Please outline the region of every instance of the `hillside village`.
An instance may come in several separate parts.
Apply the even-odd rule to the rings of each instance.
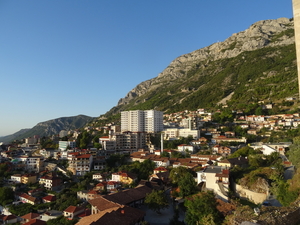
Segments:
[[[241,224],[246,221],[259,224],[296,224],[293,214],[300,209],[294,205],[298,195],[291,198],[289,202],[281,197],[282,193],[275,188],[292,180],[294,172],[293,165],[286,155],[291,147],[293,138],[298,136],[300,119],[299,114],[257,115],[246,115],[241,112],[231,112],[230,121],[220,122],[216,121],[222,116],[222,111],[208,112],[202,108],[196,111],[185,111],[168,114],[153,110],[137,110],[123,112],[120,122],[111,122],[102,126],[95,126],[91,123],[81,130],[71,131],[62,131],[56,136],[50,138],[57,148],[42,147],[43,138],[36,136],[7,145],[1,145],[1,161],[0,165],[2,192],[6,192],[5,198],[0,200],[2,211],[0,218],[3,224],[16,223],[27,224],[148,224],[159,222],[160,214],[154,214],[147,199],[152,193],[163,193],[168,199],[169,213],[164,211],[166,207],[161,208],[162,212],[169,216],[163,223],[170,224],[194,224],[190,214],[189,203],[204,193],[213,198],[215,210],[208,218],[199,214],[199,221],[204,218],[212,220],[217,224]],[[271,221],[267,215],[271,209],[275,210],[278,217]],[[90,134],[86,147],[82,149],[82,141],[86,134]],[[249,215],[241,215],[241,209],[245,211],[245,206]],[[291,136],[282,137],[280,132],[284,131]],[[284,191],[288,191],[288,185],[286,185]]]

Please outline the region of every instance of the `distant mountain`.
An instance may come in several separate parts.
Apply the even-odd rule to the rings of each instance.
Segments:
[[[4,142],[6,143],[15,140],[19,140],[24,138],[31,137],[35,135],[39,135],[41,137],[46,136],[57,135],[62,130],[67,130],[67,131],[81,128],[94,119],[95,118],[83,115],[79,115],[77,116],[67,117],[63,117],[39,123],[31,129],[24,129],[14,134],[3,137],[0,137],[0,142]]]
[[[0,142],[8,143],[9,142],[12,140],[14,140],[23,139],[18,137],[20,137],[25,133],[31,129],[21,129],[21,130],[13,134],[5,136],[1,136],[0,138]]]
[[[267,20],[256,22],[244,31],[234,34],[222,42],[218,42],[206,47],[178,57],[170,63],[163,72],[154,78],[143,82],[139,84],[128,93],[125,97],[120,99],[117,106],[113,107],[106,115],[112,115],[124,110],[144,109],[154,109],[166,112],[178,112],[186,109],[191,110],[216,106],[219,103],[227,104],[229,107],[242,109],[246,107],[250,104],[262,101],[276,103],[281,102],[288,97],[298,97],[298,85],[296,63],[296,58],[294,36],[294,24],[292,19],[282,18],[274,20]]]

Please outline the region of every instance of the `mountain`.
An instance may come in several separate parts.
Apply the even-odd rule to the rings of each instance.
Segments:
[[[164,71],[154,78],[143,82],[139,84],[128,93],[125,97],[120,99],[117,106],[113,107],[106,115],[112,115],[124,110],[144,109],[154,109],[169,112],[181,111],[186,109],[193,110],[205,107],[212,107],[220,103],[226,104],[229,106],[241,109],[252,103],[256,103],[260,101],[276,103],[282,102],[287,97],[293,97],[298,96],[298,89],[296,63],[296,57],[294,37],[294,24],[292,19],[282,18],[274,20],[267,20],[256,22],[244,31],[234,34],[222,42],[218,42],[211,45],[184,55],[180,56],[171,62]]]
[[[46,136],[57,135],[62,130],[73,130],[81,128],[94,119],[95,118],[83,115],[79,115],[77,116],[67,117],[63,117],[39,123],[31,129],[24,129],[14,134],[3,137],[0,138],[0,142],[10,142],[10,141],[18,139],[19,140],[24,138],[31,137],[34,135],[38,135],[41,137]]]
[[[13,134],[5,136],[1,136],[0,138],[0,142],[4,142],[6,143],[11,141],[12,140],[16,140],[21,139],[18,137],[20,137],[25,133],[31,129],[21,129],[21,130]]]

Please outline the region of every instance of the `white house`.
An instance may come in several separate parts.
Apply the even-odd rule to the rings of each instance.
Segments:
[[[182,144],[178,146],[177,145],[178,151],[185,153],[187,151],[190,153],[194,153],[194,146],[190,145]]]
[[[214,192],[217,197],[227,202],[228,200],[229,180],[229,170],[225,169],[220,166],[209,166],[202,171],[198,171],[197,174],[197,184],[204,183],[207,190],[215,191]]]

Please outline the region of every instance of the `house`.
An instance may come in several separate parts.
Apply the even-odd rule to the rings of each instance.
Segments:
[[[22,175],[21,179],[21,183],[26,184],[30,184],[30,183],[32,184],[37,182],[37,175],[35,174],[25,174],[23,175]]]
[[[0,219],[3,223],[4,224],[14,224],[18,222],[18,217],[14,215],[0,215]]]
[[[108,191],[116,191],[118,187],[119,189],[120,185],[121,187],[120,182],[112,181],[108,181],[107,183],[107,187],[106,187]]]
[[[155,168],[153,172],[154,174],[164,172],[168,172],[168,169],[164,167],[159,167]]]
[[[133,173],[129,172],[124,172],[126,173],[122,173],[120,177],[121,178],[120,182],[123,184],[129,184],[127,185],[134,183],[137,179],[137,175]]]
[[[13,174],[15,175],[11,175],[11,181],[15,183],[21,183],[22,177],[22,175],[20,174]]]
[[[85,212],[85,209],[81,207],[73,206],[69,206],[68,208],[63,211],[64,217],[65,217],[70,220],[74,219],[74,218],[80,214]]]
[[[230,148],[225,146],[215,145],[212,150],[214,154],[219,153],[217,154],[223,155],[227,155],[231,154],[231,150]]]
[[[144,222],[145,212],[142,211],[138,209],[126,206],[123,206],[119,207],[115,207],[104,210],[96,214],[93,214],[89,216],[87,216],[81,219],[76,225],[90,225],[95,224],[116,225],[135,225],[140,224],[143,220]]]
[[[113,181],[120,182],[124,184],[131,184],[135,181],[137,180],[137,175],[133,173],[129,172],[122,171],[115,173],[112,174],[112,178],[111,180]]]
[[[32,172],[40,172],[43,167],[43,161],[42,157],[36,156],[22,156],[17,158],[19,159],[19,162],[21,162],[25,169]]]
[[[48,195],[42,198],[43,203],[48,203],[56,201],[56,196],[52,195]]]
[[[36,213],[29,213],[23,216],[21,216],[22,221],[25,223],[29,222],[31,220],[36,219],[40,219],[40,214]]]
[[[200,139],[194,140],[191,142],[195,145],[206,144],[207,142],[207,138],[203,137],[198,138]]]
[[[45,221],[38,219],[33,219],[23,224],[24,225],[46,225],[47,224],[46,221]]]
[[[230,142],[245,143],[247,142],[247,139],[245,137],[239,138],[227,138],[226,136],[220,135],[222,136],[215,137],[211,139],[211,142],[214,144],[218,144],[222,142]]]
[[[178,151],[179,151],[183,153],[189,152],[187,153],[194,153],[194,146],[190,145],[182,144],[178,146],[177,145]]]
[[[93,169],[96,170],[100,170],[105,169],[106,163],[105,156],[96,156],[95,158],[94,156],[93,163]]]
[[[229,170],[224,168],[220,166],[208,166],[202,171],[198,171],[197,174],[197,182],[198,184],[203,183],[205,186],[206,190],[209,190],[214,191],[217,197],[226,202],[228,202],[229,179]]]
[[[165,171],[167,172],[161,172],[155,173],[151,175],[150,174],[149,181],[154,181],[161,180],[161,184],[162,182],[165,186],[166,185],[170,182],[169,175],[169,171]]]
[[[54,210],[49,210],[47,211],[42,214],[41,213],[41,218],[43,221],[47,221],[51,219],[55,219],[63,215],[64,214],[60,211]]]
[[[23,174],[25,175],[17,174],[13,174],[15,175],[11,175],[11,181],[15,183],[22,183],[24,184],[35,183],[37,182],[37,178],[36,174]]]
[[[151,161],[153,161],[156,165],[158,167],[162,167],[160,166],[165,167],[166,167],[170,165],[169,159],[166,157],[162,157],[158,158],[151,159]]]
[[[257,133],[256,129],[249,129],[247,132],[248,134],[257,135]]]
[[[61,187],[62,183],[62,179],[58,177],[57,177],[55,173],[50,173],[52,174],[47,174],[47,175],[40,178],[39,183],[40,184],[44,186],[47,190],[57,190]]]
[[[18,193],[17,198],[24,203],[28,203],[34,205],[38,204],[39,202],[40,201],[36,198],[25,193],[21,193],[23,194],[19,194]]]
[[[73,152],[68,154],[68,161],[69,165],[68,170],[69,170],[75,175],[84,175],[91,170],[93,161],[93,157],[92,154],[86,154],[78,152]]]
[[[43,193],[44,191],[44,189],[42,188],[36,188],[38,189],[33,189],[28,191],[28,194],[31,196],[35,197]]]
[[[245,167],[248,166],[248,159],[247,157],[243,157],[242,156],[235,158],[225,159],[221,161],[218,162],[218,166],[226,167],[229,168],[233,168],[235,166]]]
[[[108,200],[102,196],[101,196],[98,198],[92,199],[88,201],[90,203],[91,207],[91,213],[92,215],[112,208],[117,208],[123,206],[119,204],[112,201]]]
[[[77,199],[79,199],[86,202],[88,201],[88,191],[86,190],[81,190],[83,191],[78,191],[77,194]]]
[[[91,190],[87,192],[87,198],[88,200],[96,198],[98,196],[99,196],[100,193],[98,191],[94,190]]]
[[[92,179],[94,180],[98,180],[96,181],[102,182],[106,180],[106,176],[104,174],[96,173],[97,174],[93,174]]]
[[[130,189],[124,190],[120,192],[114,193],[108,195],[102,196],[106,199],[122,205],[126,205],[134,207],[141,206],[139,205],[143,204],[146,195],[152,191],[152,189],[146,186],[137,186],[137,187]]]
[[[140,206],[144,201],[146,195],[152,191],[152,189],[144,185],[140,185],[135,188],[129,189],[114,193],[106,195],[98,196],[97,198],[90,200],[89,201],[92,207],[92,214],[95,214],[101,211],[115,207],[119,207],[123,205],[134,207]]]
[[[103,181],[103,182],[96,184],[96,187],[95,185],[94,190],[101,191],[105,191],[103,190],[107,189],[107,182]]]

